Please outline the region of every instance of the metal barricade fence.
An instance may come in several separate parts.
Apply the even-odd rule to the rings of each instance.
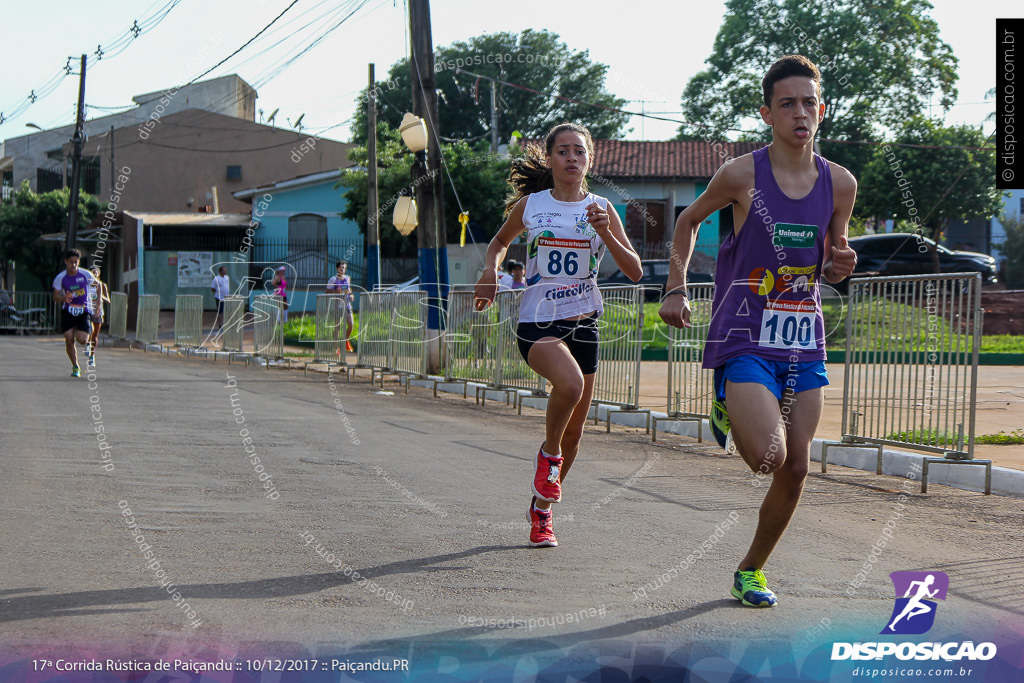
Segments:
[[[361,367],[391,369],[391,350],[390,337],[394,292],[359,292],[359,320],[357,358],[357,364]]]
[[[343,327],[348,294],[318,294],[316,300],[314,355],[313,362],[344,365],[346,361],[344,350],[346,340]]]
[[[199,348],[202,344],[202,325],[203,299],[202,295],[177,295],[175,302],[175,317],[174,321],[175,341],[175,346],[190,348]]]
[[[687,285],[691,314],[690,320],[692,327],[686,328],[665,327],[668,335],[667,398],[666,409],[667,417],[653,419],[652,440],[656,440],[657,425],[658,421],[672,421],[693,422],[697,424],[697,442],[702,441],[702,421],[710,416],[711,407],[714,397],[713,370],[702,368],[704,349],[710,323],[715,287],[713,283]]]
[[[486,382],[493,382],[496,364],[498,337],[500,333],[498,307],[493,305],[482,311],[476,311],[474,291],[457,290],[454,286],[448,295],[448,311],[446,325],[446,354],[445,377],[450,380]]]
[[[980,273],[962,274],[885,277],[856,279],[850,282],[845,353],[842,444],[827,444],[822,454],[822,468],[825,472],[828,446],[858,444],[872,445],[878,452],[878,470],[881,474],[881,445],[893,445],[945,455],[930,462],[970,462],[987,465],[986,494],[989,488],[991,462],[973,461],[978,358],[981,341],[982,321]],[[922,490],[927,491],[927,458],[922,473]]]
[[[280,297],[263,295],[254,297],[253,305],[254,323],[254,353],[269,359],[279,359],[283,357],[283,306]]]
[[[392,318],[390,331],[392,360],[391,369],[397,372],[422,376],[426,374],[427,360],[427,318],[428,308],[425,301],[426,291],[403,291],[392,293]]]
[[[159,327],[160,295],[139,295],[138,303],[135,340],[144,344],[153,344],[157,342]]]
[[[546,394],[546,380],[531,369],[523,359],[519,351],[517,341],[517,328],[524,289],[499,291],[492,306],[495,310],[493,324],[496,335],[488,335],[489,340],[492,336],[497,336],[496,357],[494,368],[493,384],[497,387],[528,390],[539,395]]]
[[[593,403],[617,406],[620,412],[646,412],[648,416],[647,431],[650,427],[650,411],[639,409],[639,392],[644,313],[643,309],[644,297],[643,288],[639,286],[607,286],[600,289],[604,304],[604,311],[599,321],[600,338],[599,349],[599,363],[594,384]],[[610,431],[610,411],[607,424]]]
[[[224,298],[224,307],[221,333],[222,349],[229,352],[242,352],[244,342],[245,314],[246,298],[229,296]]]
[[[58,330],[60,306],[53,299],[52,292],[0,291],[0,329],[14,330],[20,334],[40,334]]]
[[[122,340],[126,339],[127,333],[127,311],[128,297],[126,293],[120,292],[110,292],[108,333],[112,338]]]

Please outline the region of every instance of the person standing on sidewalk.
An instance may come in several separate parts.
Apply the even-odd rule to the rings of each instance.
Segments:
[[[287,267],[282,265],[278,267],[273,277],[271,284],[274,288],[273,295],[280,298],[281,302],[282,318],[281,322],[287,323],[288,319],[287,282],[285,276]]]
[[[346,324],[345,338],[346,353],[355,351],[351,344],[351,339],[354,323],[352,304],[354,297],[351,290],[350,278],[347,274],[347,261],[338,261],[336,265],[336,275],[330,277],[327,283],[326,292],[335,295],[331,302],[335,307],[335,312],[338,318],[334,328],[334,337],[336,341],[342,318]]]
[[[213,330],[218,333],[221,332],[224,322],[224,314],[225,298],[230,295],[230,281],[227,271],[227,267],[223,265],[218,268],[218,275],[214,277],[211,286],[217,306],[217,312],[213,327]]]
[[[73,248],[66,251],[64,259],[65,269],[56,276],[52,285],[54,301],[61,305],[60,314],[60,329],[65,338],[67,355],[72,365],[71,377],[81,377],[79,364],[76,343],[85,346],[91,333],[91,303],[89,294],[90,290],[95,284],[95,277],[87,270],[79,267],[82,252]]]
[[[552,524],[551,504],[561,500],[561,485],[576,456],[590,406],[598,360],[598,319],[604,307],[596,281],[600,260],[607,249],[618,267],[635,282],[643,275],[640,260],[626,236],[621,221],[608,201],[589,192],[584,178],[593,163],[594,145],[589,131],[581,125],[566,123],[553,127],[546,138],[544,151],[530,146],[525,156],[513,162],[509,181],[514,192],[506,204],[506,221],[487,248],[483,272],[475,287],[476,306],[479,311],[493,303],[498,287],[498,266],[510,243],[523,232],[527,233],[526,287],[522,296],[517,334],[519,351],[530,367],[553,385],[546,409],[545,438],[536,456],[532,488],[534,495],[529,511],[531,547],[558,546]]]
[[[758,479],[772,475],[751,545],[734,575],[731,595],[749,607],[774,607],[778,598],[768,587],[762,569],[795,512],[808,469],[811,443],[822,411],[823,387],[828,384],[819,279],[837,283],[851,274],[858,258],[847,242],[847,230],[856,195],[857,182],[848,170],[813,153],[814,135],[825,114],[819,69],[803,55],[786,55],[773,64],[762,81],[764,103],[759,115],[773,129],[770,145],[726,163],[718,170],[705,192],[681,213],[675,225],[670,272],[659,316],[672,327],[691,327],[686,287],[686,271],[700,225],[716,210],[732,205],[735,227],[720,247],[715,280],[716,286],[703,364],[713,370],[716,395],[711,417],[712,429],[721,445],[733,444]]]

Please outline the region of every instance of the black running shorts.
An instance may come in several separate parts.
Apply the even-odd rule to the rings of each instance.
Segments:
[[[88,311],[84,311],[81,315],[72,315],[66,308],[61,308],[61,312],[60,329],[62,334],[70,329],[74,329],[88,334],[92,331],[90,319],[91,315]]]
[[[531,346],[543,338],[554,337],[564,342],[584,375],[595,374],[598,366],[598,347],[599,337],[597,325],[599,314],[595,313],[577,320],[561,320],[546,322],[519,322],[517,329],[517,342],[522,357],[527,360]]]

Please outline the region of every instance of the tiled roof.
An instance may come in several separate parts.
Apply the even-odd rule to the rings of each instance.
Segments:
[[[681,179],[686,178],[710,179],[727,158],[741,156],[763,146],[761,142],[726,142],[714,143],[702,141],[633,141],[600,139],[595,141],[595,161],[590,175],[611,178]]]

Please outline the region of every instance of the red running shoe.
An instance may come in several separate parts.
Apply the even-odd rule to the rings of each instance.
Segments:
[[[349,340],[346,340],[346,351],[349,352],[354,352],[354,350]]]
[[[544,455],[542,449],[538,449],[535,476],[532,487],[533,493],[542,501],[555,503],[560,501],[561,496],[560,475],[560,468],[564,460],[561,456],[549,457]]]
[[[558,543],[553,531],[552,522],[552,514],[550,510],[546,511],[540,511],[535,508],[536,496],[531,502],[528,517],[531,526],[529,542],[532,547],[557,547]]]

